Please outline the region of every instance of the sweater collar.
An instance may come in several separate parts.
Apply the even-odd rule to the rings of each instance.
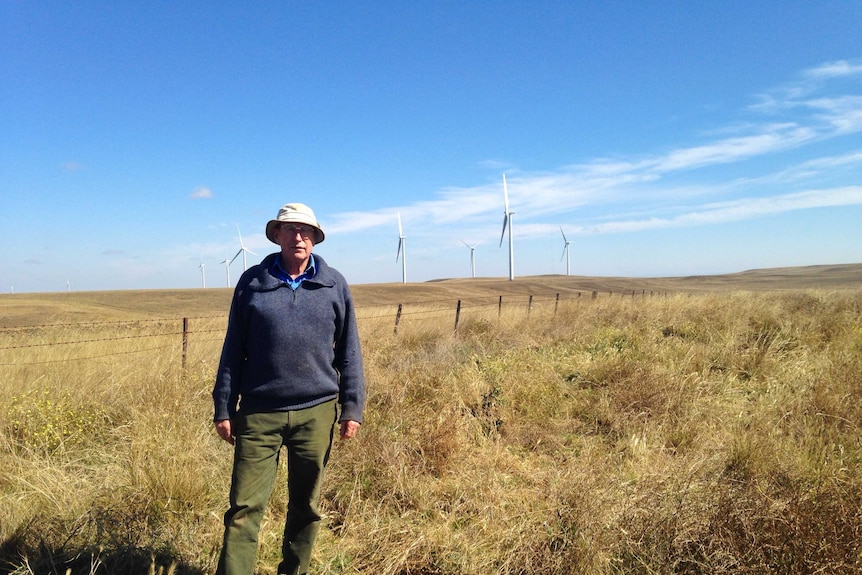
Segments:
[[[254,275],[249,282],[249,288],[263,291],[275,289],[283,284],[282,280],[277,277],[273,274],[272,269],[275,264],[275,260],[280,257],[280,253],[272,253],[265,257],[263,261],[256,267]],[[327,287],[331,287],[336,284],[336,279],[332,270],[321,256],[313,254],[315,271],[314,276],[304,281]]]

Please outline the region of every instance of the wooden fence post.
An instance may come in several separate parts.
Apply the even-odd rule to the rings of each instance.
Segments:
[[[461,308],[461,302],[460,298],[457,302],[455,320],[454,332],[458,332],[459,323]]]
[[[555,317],[557,313],[560,296],[560,294],[558,293],[556,293],[555,303],[554,312],[554,317]]]
[[[397,335],[398,331],[399,324],[402,312],[402,305],[400,302],[398,305],[393,334]]]
[[[533,295],[531,293],[529,296],[527,312],[527,316],[529,317],[531,312],[533,299]]]
[[[498,320],[501,316],[502,310],[502,304],[503,296],[501,295],[499,296],[498,309]]]
[[[184,317],[183,320],[182,347],[182,368],[184,372],[186,370],[187,360],[188,337],[189,331],[189,321],[188,317]]]

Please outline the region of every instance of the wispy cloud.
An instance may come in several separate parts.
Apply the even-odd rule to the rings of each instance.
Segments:
[[[839,61],[825,63],[807,70],[802,74],[804,76],[816,79],[844,77],[862,75],[862,60],[837,60]]]
[[[816,117],[824,123],[834,128],[836,135],[847,134],[862,131],[862,96],[843,96],[834,98],[822,98],[812,99],[806,102],[809,107],[817,112]]]
[[[729,138],[704,145],[674,151],[662,158],[656,160],[654,170],[660,173],[693,169],[699,167],[733,162],[795,147],[814,138],[817,133],[812,129],[791,124],[765,126],[759,133],[741,137]]]
[[[809,109],[815,111],[827,108],[842,108],[844,112],[848,111],[847,102],[851,104],[850,111],[859,109],[858,97],[841,95],[819,96],[832,84],[838,85],[856,82],[862,77],[862,59],[859,60],[842,60],[823,64],[803,71],[797,80],[774,88],[757,96],[757,103],[748,108],[754,112],[780,114],[790,110]],[[858,92],[858,84],[850,89],[854,93]]]
[[[209,199],[213,197],[213,192],[208,187],[202,186],[197,188],[188,196],[192,199]]]
[[[706,204],[688,212],[671,217],[653,217],[640,220],[617,221],[598,224],[588,229],[581,230],[587,233],[608,233],[641,231],[645,230],[732,222],[797,210],[855,205],[862,205],[862,186],[850,186],[833,189],[810,190],[788,194],[758,198],[751,197],[728,201]]]
[[[80,171],[86,169],[86,166],[78,162],[72,161],[66,161],[61,164],[61,166],[65,171],[72,172]]]
[[[805,70],[792,82],[759,95],[757,104],[740,112],[747,116],[745,123],[735,122],[715,131],[714,138],[664,152],[619,159],[599,158],[539,174],[510,169],[509,192],[517,223],[516,234],[522,237],[547,233],[566,221],[575,233],[609,233],[712,224],[795,210],[862,204],[862,187],[844,185],[849,172],[862,170],[862,150],[802,159],[793,151],[862,130],[862,96],[858,96],[858,79],[862,77],[862,60],[840,60]],[[395,226],[397,209],[414,235],[431,234],[442,225],[474,230],[481,227],[484,234],[492,234],[502,220],[502,179],[481,186],[441,188],[430,200],[364,212],[343,213],[332,216],[330,226],[342,234],[382,226]],[[834,183],[836,171],[843,173],[844,180]],[[705,169],[716,166],[727,166],[723,171]]]

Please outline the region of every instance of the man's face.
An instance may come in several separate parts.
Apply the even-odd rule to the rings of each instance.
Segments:
[[[293,263],[297,265],[308,260],[312,252],[314,243],[315,229],[311,226],[300,224],[284,223],[279,226],[274,237],[281,248],[283,257],[288,264]]]

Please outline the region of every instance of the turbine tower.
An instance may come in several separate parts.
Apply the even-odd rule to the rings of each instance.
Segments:
[[[504,197],[504,218],[502,234],[501,235],[500,246],[502,246],[503,238],[505,235],[508,227],[509,261],[509,280],[514,281],[514,257],[513,240],[511,219],[514,212],[510,211],[506,179],[505,173],[503,175]]]
[[[561,261],[564,257],[566,260],[566,276],[570,275],[570,264],[569,249],[570,243],[567,239],[565,235],[561,225],[560,229],[564,242],[564,248],[563,253],[561,257]]]
[[[229,260],[227,255],[225,259],[221,262],[219,263],[225,264],[226,270],[227,283],[227,287],[231,287],[230,272],[230,264],[232,260]]]
[[[475,249],[483,242],[480,242],[472,246],[468,244],[462,240],[462,243],[470,249],[471,269],[471,277],[474,278],[476,277],[475,262]]]
[[[398,249],[396,256],[396,264],[400,256],[402,264],[402,283],[407,284],[406,267],[406,244],[405,242],[406,238],[403,234],[402,224],[400,214],[400,210],[398,213],[397,211],[398,221],[399,238]]]
[[[199,267],[201,271],[202,288],[206,288],[206,287],[205,264],[203,263],[202,259],[201,259]]]
[[[241,234],[240,229],[237,223],[237,227],[240,243],[240,248],[233,258],[228,262],[231,263],[242,253],[243,267],[244,272],[247,268],[246,253],[257,255],[246,247],[244,245]]]

